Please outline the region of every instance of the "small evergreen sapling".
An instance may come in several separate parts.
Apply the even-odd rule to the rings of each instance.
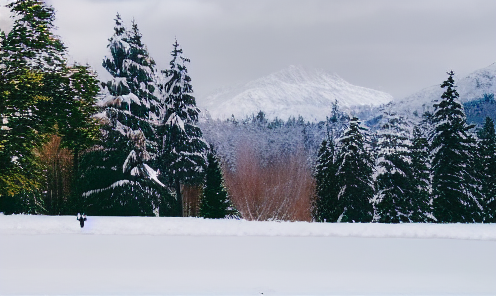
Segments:
[[[205,181],[200,202],[200,216],[206,218],[216,218],[239,217],[239,213],[234,207],[226,189],[220,164],[214,152],[210,152],[207,156],[207,161],[208,163],[205,175]]]

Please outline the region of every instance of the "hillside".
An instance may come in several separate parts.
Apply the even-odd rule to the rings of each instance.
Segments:
[[[496,93],[496,63],[494,63],[489,66],[475,71],[464,77],[455,76],[455,80],[460,98],[461,102],[464,103],[482,98],[483,98],[484,94],[492,94]],[[439,83],[430,87],[426,88],[393,103],[396,109],[405,114],[410,114],[416,111],[420,114],[429,109],[432,108],[433,101],[439,99],[444,91],[440,86],[443,81],[439,81]]]

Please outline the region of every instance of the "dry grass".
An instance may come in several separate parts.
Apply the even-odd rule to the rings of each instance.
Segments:
[[[311,170],[306,159],[305,153],[301,150],[291,155],[282,155],[263,166],[260,158],[248,144],[239,146],[236,159],[235,170],[224,169],[225,182],[233,202],[244,218],[248,220],[276,220],[311,221],[311,200],[314,190],[314,182]]]

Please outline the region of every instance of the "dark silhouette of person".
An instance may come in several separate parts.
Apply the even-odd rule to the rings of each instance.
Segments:
[[[84,221],[88,220],[87,219],[85,214],[84,214],[80,216],[80,215],[78,212],[77,219],[80,223],[81,228],[85,227],[84,226]]]

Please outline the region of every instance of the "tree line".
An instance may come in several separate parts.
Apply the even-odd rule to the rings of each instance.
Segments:
[[[329,136],[323,141],[319,150],[315,171],[316,189],[313,211],[314,219],[318,221],[339,222],[380,222],[384,223],[431,222],[449,223],[496,222],[496,137],[493,119],[487,117],[482,127],[476,131],[475,126],[468,124],[463,108],[458,99],[452,70],[441,86],[445,91],[441,97],[434,105],[434,113],[425,112],[422,122],[415,124],[411,123],[406,116],[401,116],[385,106],[379,129],[374,133],[370,133],[356,117],[351,118],[349,125],[343,135],[337,138]]]

